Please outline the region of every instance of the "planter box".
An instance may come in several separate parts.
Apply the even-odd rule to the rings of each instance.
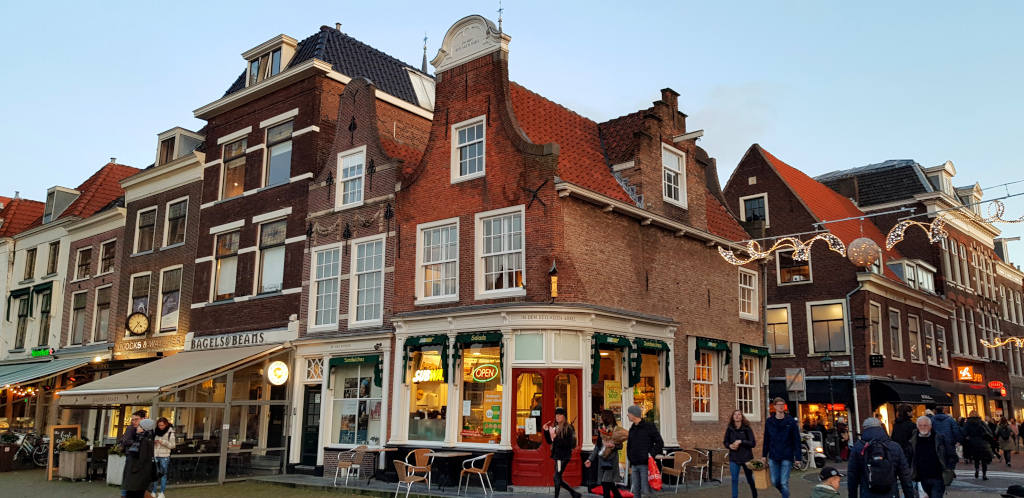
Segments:
[[[84,480],[87,476],[87,466],[88,452],[83,451],[77,452],[61,452],[60,456],[58,472],[59,477],[63,479],[80,480]]]
[[[112,485],[121,486],[122,484],[124,470],[126,463],[126,456],[122,455],[116,455],[110,454],[108,457],[106,473],[106,481],[108,485]]]
[[[18,449],[18,445],[14,444],[0,444],[0,472],[7,472],[13,470],[14,464],[14,456]]]

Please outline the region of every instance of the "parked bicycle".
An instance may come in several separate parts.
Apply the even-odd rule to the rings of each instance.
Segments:
[[[19,447],[14,456],[14,460],[19,461],[24,465],[33,464],[39,467],[44,467],[47,465],[49,453],[49,438],[45,437],[40,438],[34,433],[17,433],[19,440],[17,443]]]

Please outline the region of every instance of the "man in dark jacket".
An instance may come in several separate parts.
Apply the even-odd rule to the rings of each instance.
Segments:
[[[123,454],[127,454],[130,448],[135,445],[138,438],[141,437],[138,431],[140,422],[147,417],[148,413],[144,410],[138,410],[132,414],[131,421],[131,425],[125,428],[124,432],[118,441],[118,444]],[[122,497],[128,496],[126,488],[122,485],[121,494]]]
[[[641,407],[637,405],[631,405],[627,410],[627,417],[632,424],[630,428],[626,446],[631,475],[631,491],[636,497],[649,496],[656,496],[648,481],[648,458],[662,453],[664,444],[663,440],[658,430],[653,423],[645,421],[641,418],[643,413]]]
[[[930,498],[943,498],[945,487],[943,476],[946,466],[947,457],[945,453],[946,447],[944,436],[934,431],[932,420],[926,416],[921,416],[916,420],[917,430],[909,442],[910,451],[913,456],[911,480],[921,483],[921,487]]]
[[[961,443],[963,438],[962,429],[952,417],[944,413],[948,408],[938,405],[935,409],[935,413],[931,418],[932,426],[932,430],[936,433],[942,436],[945,444],[945,459],[944,463],[947,469],[955,470],[957,464],[959,459],[956,452],[956,444]]]
[[[870,417],[863,422],[861,439],[856,443],[851,451],[848,467],[848,488],[849,498],[881,498],[899,498],[899,489],[902,488],[904,498],[917,498],[916,487],[911,478],[911,471],[906,457],[902,448],[891,440],[878,419]],[[865,455],[866,448],[872,441],[878,441],[885,445],[888,455],[887,461],[891,462],[893,475],[887,477],[892,481],[892,488],[886,493],[875,493],[869,490],[868,485],[869,477],[866,472],[866,464],[871,455]]]
[[[783,498],[790,498],[789,481],[790,473],[794,462],[801,462],[801,443],[799,425],[795,418],[786,414],[787,404],[781,397],[776,397],[773,402],[775,410],[775,416],[769,418],[765,424],[762,451],[762,460],[767,459],[769,464],[770,475],[773,486],[780,490]]]
[[[900,404],[897,409],[897,416],[893,425],[891,436],[891,440],[896,443],[905,451],[908,444],[916,429],[916,424],[911,414],[912,408],[906,404]]]

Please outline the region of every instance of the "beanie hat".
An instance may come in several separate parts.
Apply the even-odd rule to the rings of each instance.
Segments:
[[[638,418],[642,416],[642,410],[640,406],[638,405],[630,405],[627,410],[628,414]]]
[[[556,407],[554,414],[557,415],[561,415],[566,416],[567,414],[566,410],[562,407],[558,407],[557,409]]]
[[[155,429],[156,423],[153,419],[142,419],[139,424],[142,429],[146,431],[151,431]]]
[[[873,427],[881,427],[881,421],[874,417],[868,417],[863,423],[862,428],[867,429]]]

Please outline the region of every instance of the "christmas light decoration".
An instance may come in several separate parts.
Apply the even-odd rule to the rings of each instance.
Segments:
[[[1012,343],[1018,347],[1024,347],[1024,337],[1009,337],[1004,339],[1002,338],[995,338],[993,343],[991,343],[984,339],[979,340],[982,344],[984,346],[991,349],[997,348]]]
[[[746,250],[750,257],[746,259],[738,258],[733,252],[720,247],[718,249],[721,256],[728,262],[734,265],[744,265],[756,260],[764,259],[779,249],[793,249],[793,259],[799,261],[805,261],[809,258],[811,246],[818,240],[823,240],[827,242],[830,250],[846,257],[846,246],[838,237],[830,233],[822,233],[805,242],[795,237],[783,237],[779,239],[767,250],[762,250],[760,244],[754,240],[748,241]]]
[[[853,241],[848,247],[847,252],[849,260],[855,265],[862,268],[870,267],[882,257],[882,253],[881,249],[875,241],[866,237],[862,237]]]
[[[1005,212],[1005,207],[1004,203],[998,200],[992,200],[987,207],[987,212],[991,215],[987,218],[984,218],[980,221],[987,223],[991,223],[998,222],[1015,224],[1018,223],[1024,223],[1024,216],[1014,220],[1008,220],[1001,218]],[[995,209],[995,215],[992,214],[993,206]]]
[[[928,233],[929,243],[934,243],[946,238],[948,234],[944,227],[946,222],[940,217],[936,217],[931,223],[926,223],[909,220],[904,220],[900,222],[891,229],[887,236],[886,243],[886,249],[891,250],[895,245],[903,240],[906,229],[912,226],[919,226]]]

